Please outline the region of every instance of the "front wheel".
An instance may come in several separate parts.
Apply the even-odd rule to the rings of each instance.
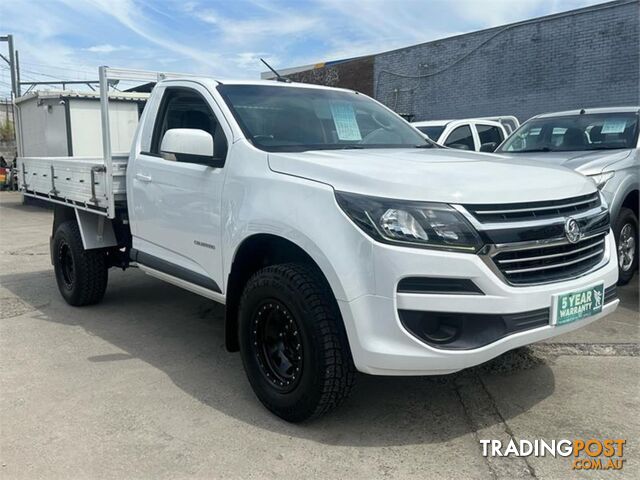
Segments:
[[[103,297],[106,290],[108,279],[108,266],[106,256],[102,250],[84,250],[82,240],[78,225],[75,221],[67,221],[59,225],[54,235],[52,249],[52,256],[57,284],[60,292],[67,303],[74,306],[83,306],[98,303]]]
[[[266,267],[254,274],[247,283],[241,299],[239,313],[239,331],[241,355],[248,379],[257,397],[271,411],[288,422],[298,422],[322,415],[340,404],[348,395],[354,382],[355,371],[345,331],[336,303],[328,286],[316,271],[304,265],[296,264],[283,264]]]
[[[628,208],[622,208],[614,225],[614,234],[616,242],[618,260],[619,274],[618,285],[625,285],[631,280],[638,265],[638,220],[632,210]]]

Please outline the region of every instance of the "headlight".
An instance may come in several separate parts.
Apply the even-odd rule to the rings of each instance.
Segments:
[[[597,174],[586,175],[594,181],[598,189],[602,189],[608,180],[609,180],[615,175],[615,171],[608,171]]]
[[[447,204],[393,200],[341,192],[336,192],[337,202],[346,214],[366,233],[375,239],[385,243],[398,244],[417,247],[441,249],[475,253],[483,245],[477,233],[461,214]]]

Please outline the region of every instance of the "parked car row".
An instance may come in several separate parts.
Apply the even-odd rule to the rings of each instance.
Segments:
[[[638,268],[639,227],[638,220],[640,172],[639,107],[614,107],[576,110],[538,115],[528,120],[519,127],[515,117],[503,117],[413,122],[414,126],[426,136],[443,146],[456,149],[495,153],[506,160],[520,160],[525,156],[527,160],[571,168],[591,178],[602,193],[609,206],[612,226],[617,246],[620,285],[629,282]],[[515,119],[515,130],[512,123],[505,124],[504,119]]]

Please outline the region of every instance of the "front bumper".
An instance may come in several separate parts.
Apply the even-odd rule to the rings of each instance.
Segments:
[[[572,331],[595,321],[613,312],[619,303],[617,299],[605,304],[600,314],[562,326],[544,325],[510,334],[478,348],[454,350],[434,347],[419,339],[408,331],[400,320],[399,310],[506,315],[543,309],[551,307],[553,295],[579,290],[603,282],[606,289],[616,284],[618,274],[613,234],[608,233],[603,266],[578,278],[543,285],[525,286],[511,286],[506,283],[477,255],[435,251],[376,244],[373,251],[375,283],[375,292],[349,301],[338,301],[347,331],[356,368],[365,373],[383,375],[434,375],[450,373],[485,362],[509,350]],[[471,279],[481,290],[484,295],[419,293],[397,293],[399,281],[408,277],[425,277]]]

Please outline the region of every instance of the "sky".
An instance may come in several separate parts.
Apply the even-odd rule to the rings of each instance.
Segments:
[[[603,2],[599,0],[179,0],[0,0],[0,35],[12,33],[19,54],[22,80],[96,80],[98,65],[211,75],[221,78],[258,78],[265,69],[258,59],[262,56],[277,69],[351,57],[379,52]],[[6,64],[0,58],[0,99],[8,95],[10,78]],[[6,43],[2,43],[0,53],[6,56]]]

